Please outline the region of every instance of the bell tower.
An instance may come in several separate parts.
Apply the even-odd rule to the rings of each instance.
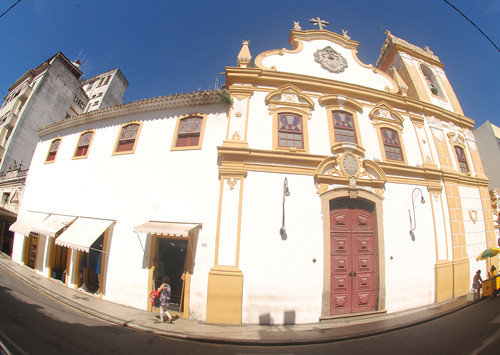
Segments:
[[[406,96],[431,103],[453,112],[463,115],[462,109],[443,69],[443,64],[435,54],[427,47],[423,49],[391,34],[389,30],[385,32],[387,37],[381,50],[381,53],[376,65],[380,69],[391,75],[398,84],[400,89],[400,93]]]

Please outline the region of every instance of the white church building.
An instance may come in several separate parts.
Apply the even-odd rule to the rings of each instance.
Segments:
[[[290,34],[291,49],[268,50],[252,59],[248,42],[243,42],[236,67],[226,67],[226,88],[142,100],[89,112],[41,127],[18,219],[11,229],[16,233],[12,259],[33,269],[36,273],[110,301],[145,310],[152,309],[147,297],[161,274],[169,275],[172,288],[172,311],[197,320],[225,324],[299,324],[352,315],[402,311],[466,295],[477,268],[486,273],[486,264],[474,258],[487,247],[496,245],[488,186],[472,131],[475,121],[465,116],[437,56],[388,33],[377,66],[364,64],[356,57],[358,42],[327,30],[302,30],[297,23]]]

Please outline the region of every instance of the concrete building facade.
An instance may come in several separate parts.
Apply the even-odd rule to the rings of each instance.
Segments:
[[[478,147],[484,167],[485,172],[490,180],[490,189],[500,189],[500,128],[487,120],[487,121],[473,131],[477,141]]]
[[[122,103],[124,94],[128,83],[118,68],[82,82],[82,73],[79,63],[70,61],[65,55],[59,52],[35,68],[28,71],[11,85],[0,109],[0,189],[5,194],[9,194],[9,201],[17,195],[14,205],[9,202],[5,213],[0,216],[0,224],[5,227],[0,231],[0,240],[4,246],[1,250],[10,255],[13,237],[8,230],[11,223],[15,220],[27,169],[31,161],[34,150],[39,139],[37,132],[39,127],[77,115],[89,110],[93,110]],[[92,83],[101,79],[98,91],[98,99],[94,100],[89,89]],[[22,179],[16,181],[16,191],[12,190],[12,175],[14,171],[22,173]]]

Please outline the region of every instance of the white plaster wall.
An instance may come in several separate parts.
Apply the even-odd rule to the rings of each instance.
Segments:
[[[364,67],[357,62],[353,56],[353,51],[327,40],[317,40],[309,42],[303,41],[304,46],[302,51],[298,53],[288,53],[286,52],[282,55],[274,54],[263,59],[262,64],[268,68],[275,66],[277,71],[289,72],[351,83],[384,91],[386,87],[393,88],[394,83],[382,74],[373,72],[371,68]],[[332,73],[322,68],[320,64],[315,62],[313,53],[328,46],[332,48],[346,59],[348,65],[342,73]]]
[[[269,112],[268,108],[265,104],[265,98],[268,93],[266,92],[257,92],[256,90],[250,99],[250,104],[247,133],[247,139],[249,147],[253,149],[261,149],[272,150],[273,134],[273,114]]]
[[[134,115],[93,123],[62,131],[58,135],[62,140],[55,163],[44,164],[50,143],[57,135],[50,135],[42,138],[37,147],[29,173],[21,213],[27,210],[117,220],[110,238],[110,246],[104,299],[134,307],[145,309],[147,305],[147,294],[149,255],[150,251],[145,236],[134,233],[132,228],[150,220],[203,223],[196,247],[196,264],[193,271],[191,306],[194,313],[203,316],[205,312],[208,272],[213,263],[219,184],[216,146],[221,144],[226,135],[227,113],[224,105],[208,105],[204,107],[191,107]],[[180,151],[170,152],[177,116],[194,112],[209,112],[201,150]],[[134,120],[143,122],[135,153],[113,156],[112,151],[121,125]],[[87,159],[72,160],[73,155],[80,133],[91,128],[96,130]],[[16,235],[14,258],[20,261],[22,254],[22,236]]]
[[[323,229],[320,200],[310,176],[286,175],[281,174],[249,172],[245,182],[243,202],[240,265],[244,276],[243,293],[243,323],[300,323],[317,322],[321,311],[321,299],[323,280]],[[287,176],[290,193],[285,202],[285,225],[288,239],[282,240],[279,232],[282,224],[283,184]]]
[[[420,187],[426,201],[425,205],[420,203],[420,194],[415,200],[415,210],[417,226],[414,232],[416,241],[412,241],[409,233],[410,229],[409,215],[408,211],[411,207],[413,190],[416,186],[387,183],[384,195],[383,208],[384,230],[386,293],[386,305],[388,313],[417,307],[433,303],[434,299],[434,267],[436,259],[435,240],[433,224],[432,209],[429,202],[430,197],[425,187]]]
[[[488,272],[485,261],[476,261],[476,259],[487,247],[485,222],[479,190],[475,188],[463,186],[459,186],[459,191],[463,214],[465,231],[466,245],[467,254],[470,264],[470,269],[469,267],[471,285],[474,276],[477,270],[482,270],[483,279],[487,278],[487,272]],[[474,222],[471,216],[471,212],[477,214],[477,220]]]

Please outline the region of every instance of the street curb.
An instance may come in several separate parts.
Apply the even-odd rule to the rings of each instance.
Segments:
[[[285,339],[258,339],[250,340],[242,338],[237,339],[233,338],[222,338],[197,334],[184,333],[160,330],[150,327],[142,325],[100,312],[95,311],[89,308],[76,303],[54,292],[19,273],[4,263],[0,263],[0,266],[27,284],[58,301],[87,314],[113,324],[161,336],[165,336],[185,340],[190,340],[221,344],[254,345],[269,345],[267,346],[317,344],[350,340],[360,338],[374,336],[404,329],[432,321],[459,311],[479,302],[479,300],[466,303],[456,307],[445,310],[411,323],[405,323],[392,326],[385,326],[365,332],[358,332],[342,335],[329,334],[322,335],[314,334],[317,330],[300,330],[296,331],[296,336]],[[333,332],[339,327],[333,328],[323,328],[319,331],[326,332]],[[385,322],[382,320],[373,320],[372,324],[378,322]],[[352,327],[355,325],[349,325],[345,327]],[[7,257],[1,255],[2,259]]]

